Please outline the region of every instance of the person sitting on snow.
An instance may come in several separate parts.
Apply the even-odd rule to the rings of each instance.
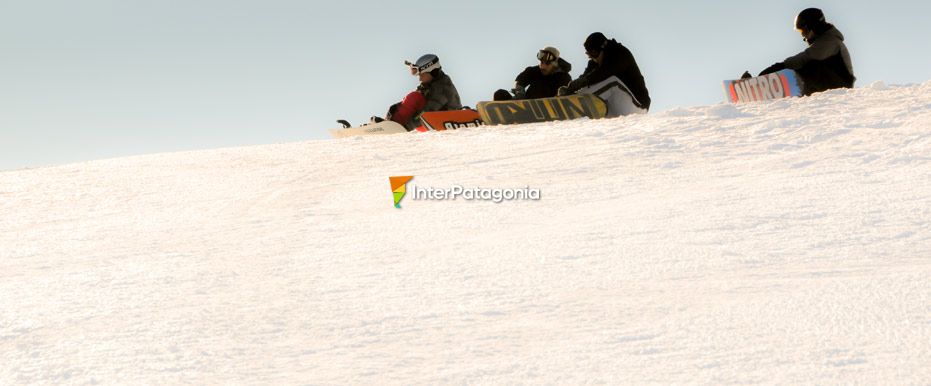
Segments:
[[[557,96],[559,87],[567,85],[571,80],[569,73],[572,67],[570,63],[560,57],[560,52],[555,47],[545,47],[536,54],[540,65],[528,67],[515,78],[515,86],[510,92],[502,89],[495,92],[493,100],[531,99],[552,97]]]
[[[431,54],[421,56],[416,62],[405,61],[412,75],[418,76],[420,83],[415,90],[406,95],[402,101],[390,106],[385,118],[375,116],[371,117],[371,122],[377,123],[387,119],[402,124],[409,132],[421,124],[419,117],[423,112],[437,111],[458,110],[462,108],[458,92],[450,77],[442,71],[438,56]]]
[[[800,53],[771,66],[761,72],[760,76],[786,69],[792,69],[797,73],[803,82],[805,95],[837,88],[852,88],[856,79],[854,75],[850,55],[844,41],[844,36],[836,27],[826,21],[822,10],[815,8],[808,8],[799,13],[795,20],[795,27],[810,46]]]
[[[423,107],[416,110],[408,122],[401,122],[409,131],[420,125],[419,115],[425,112],[437,111],[460,110],[462,106],[458,92],[450,77],[443,71],[438,56],[431,54],[422,55],[415,63],[406,62],[412,74],[418,76],[420,83],[416,89],[424,98]]]
[[[590,60],[585,70],[581,76],[560,89],[559,95],[567,95],[575,93],[591,94],[601,97],[606,103],[608,108],[607,117],[613,117],[622,116],[637,113],[646,113],[650,107],[651,101],[644,79],[633,55],[627,48],[613,39],[609,40],[601,32],[595,32],[588,36],[583,45]]]

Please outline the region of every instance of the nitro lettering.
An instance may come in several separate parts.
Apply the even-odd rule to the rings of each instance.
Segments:
[[[772,87],[774,96],[778,98],[782,98],[788,96],[784,89],[782,81],[781,76],[777,75],[778,74],[774,74],[770,79],[770,83]]]
[[[772,93],[770,92],[771,88],[769,80],[769,75],[761,77],[759,84],[762,94],[762,100],[769,100],[774,99]]]
[[[733,85],[735,91],[737,95],[737,102],[746,102],[750,101],[746,83],[741,81],[737,82]]]
[[[751,79],[747,80],[747,86],[750,90],[750,100],[758,101],[763,95],[760,91],[760,80],[756,78]]]

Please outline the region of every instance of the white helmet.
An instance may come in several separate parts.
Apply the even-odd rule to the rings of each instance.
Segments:
[[[422,73],[428,73],[436,69],[440,69],[441,65],[437,56],[433,54],[427,54],[420,57],[417,61],[413,63],[406,61],[405,64],[409,66],[413,75],[418,75]]]

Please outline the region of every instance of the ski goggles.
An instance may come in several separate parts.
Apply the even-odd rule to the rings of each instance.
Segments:
[[[556,61],[558,58],[551,52],[544,50],[540,50],[537,54],[537,59],[542,62],[547,64]]]
[[[412,75],[419,75],[423,73],[428,73],[435,69],[441,68],[439,64],[439,58],[434,55],[426,55],[420,58],[416,63],[412,63],[409,61],[405,61],[405,63],[410,69]]]
[[[417,75],[419,74],[419,70],[417,66],[413,63],[409,61],[405,61],[404,63],[409,67],[411,75]]]
[[[423,69],[415,64],[405,60],[405,64],[409,67],[411,75],[419,75],[422,71]]]

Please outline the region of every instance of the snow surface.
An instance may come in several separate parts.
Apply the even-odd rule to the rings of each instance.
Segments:
[[[614,383],[817,383],[930,384],[931,375],[931,82],[913,86],[874,85],[770,103],[682,108],[643,116],[298,143],[135,157],[0,173],[0,384],[243,383],[247,384]],[[413,175],[417,186],[535,187],[543,191],[540,202],[403,201],[401,210],[393,208],[388,176]]]

